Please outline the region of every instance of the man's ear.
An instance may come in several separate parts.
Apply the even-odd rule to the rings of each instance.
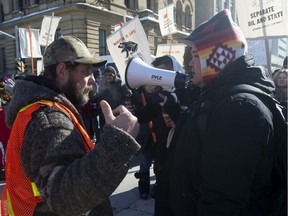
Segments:
[[[67,72],[65,63],[59,63],[56,68],[56,73],[57,79],[60,79],[61,80],[65,78]]]
[[[64,86],[68,83],[69,79],[69,71],[68,71],[66,66],[65,63],[59,63],[56,68],[56,80],[55,85],[61,90],[63,86]]]

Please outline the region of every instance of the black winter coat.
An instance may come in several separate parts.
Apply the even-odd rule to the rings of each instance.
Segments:
[[[271,189],[271,176],[273,161],[273,133],[272,114],[268,107],[258,98],[252,94],[242,93],[226,96],[228,88],[238,84],[247,84],[256,87],[269,94],[274,90],[274,85],[268,74],[263,69],[249,65],[250,60],[242,57],[225,68],[211,86],[205,90],[192,106],[190,110],[182,114],[177,121],[175,134],[172,141],[170,154],[161,176],[162,188],[156,188],[166,195],[166,199],[159,201],[155,208],[156,216],[189,216],[226,216],[265,216],[268,207]],[[206,112],[203,108],[203,103],[216,92],[223,92],[223,98],[215,104],[210,104],[213,108],[206,116],[206,120],[200,117],[201,113]],[[200,129],[203,125],[204,120],[204,129]]]

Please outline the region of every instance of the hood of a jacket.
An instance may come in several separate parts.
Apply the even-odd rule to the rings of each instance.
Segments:
[[[49,80],[42,76],[26,76],[25,79],[17,81],[13,89],[13,95],[12,99],[7,106],[5,117],[6,123],[9,128],[11,128],[20,109],[32,103],[36,102],[40,100],[46,100],[60,103],[67,107],[74,113],[78,115],[78,111],[59,89]]]
[[[265,92],[265,93],[270,94],[275,90],[275,85],[268,71],[264,67],[258,66],[254,66],[254,59],[252,55],[246,54],[235,61],[226,67],[221,71],[219,75],[211,84],[207,89],[207,91],[212,91],[216,88],[220,87],[225,88],[225,86],[233,86],[239,84],[245,84],[253,86],[258,88]]]

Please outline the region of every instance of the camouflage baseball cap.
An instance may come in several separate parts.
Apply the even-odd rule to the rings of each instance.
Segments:
[[[59,39],[51,43],[47,48],[45,53],[43,57],[44,64],[44,68],[45,67],[56,64],[66,62],[75,62],[85,64],[92,64],[96,66],[100,66],[105,64],[108,61],[103,59],[92,56],[90,52],[87,47],[80,39],[73,36],[61,36]]]

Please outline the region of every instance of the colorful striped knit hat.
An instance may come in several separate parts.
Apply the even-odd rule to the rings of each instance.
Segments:
[[[192,41],[195,45],[197,49],[201,63],[201,68],[202,72],[203,80],[206,86],[210,84],[218,75],[221,70],[227,65],[243,55],[247,50],[247,43],[245,38],[241,30],[233,21],[229,10],[222,10],[210,19],[197,27],[190,35],[185,38],[184,43],[188,44]]]

